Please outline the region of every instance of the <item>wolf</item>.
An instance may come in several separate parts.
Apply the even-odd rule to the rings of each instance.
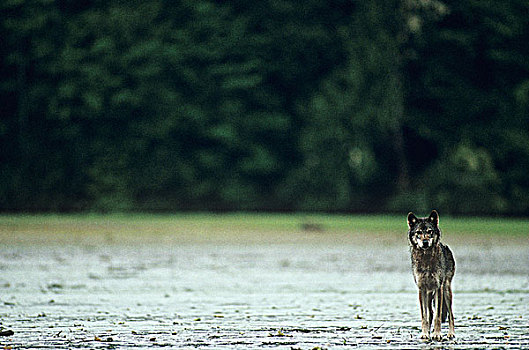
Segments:
[[[420,309],[422,324],[422,330],[421,339],[430,339],[430,329],[433,319],[433,331],[432,338],[438,341],[442,340],[441,323],[445,321],[448,315],[449,329],[447,336],[451,339],[455,338],[454,323],[454,318],[452,310],[452,291],[451,284],[455,271],[455,262],[452,252],[448,246],[440,242],[441,234],[439,227],[439,213],[434,209],[428,217],[418,218],[411,212],[407,215],[408,231],[408,238],[410,249],[413,274],[415,282],[418,288]]]

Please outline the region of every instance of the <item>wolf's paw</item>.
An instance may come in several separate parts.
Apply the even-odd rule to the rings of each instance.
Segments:
[[[422,333],[420,337],[421,340],[429,340],[430,338],[429,334],[425,333]]]
[[[455,334],[453,332],[449,332],[447,335],[448,339],[453,339],[455,338]]]
[[[441,341],[442,339],[442,334],[439,332],[434,332],[432,336],[432,339],[436,341]]]

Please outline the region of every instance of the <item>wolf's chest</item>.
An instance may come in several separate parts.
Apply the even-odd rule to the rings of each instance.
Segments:
[[[437,266],[427,266],[415,265],[413,269],[414,277],[416,283],[419,288],[425,288],[428,290],[438,289],[441,285],[442,281],[440,270]]]

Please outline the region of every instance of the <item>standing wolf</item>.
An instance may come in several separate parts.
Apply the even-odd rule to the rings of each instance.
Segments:
[[[407,219],[409,229],[408,236],[411,254],[411,259],[414,278],[419,290],[419,299],[422,322],[422,339],[428,339],[433,318],[433,331],[432,338],[439,341],[442,339],[441,330],[441,322],[445,322],[448,315],[449,326],[448,339],[455,338],[454,327],[454,319],[452,309],[452,298],[451,281],[455,272],[455,262],[451,251],[448,246],[440,242],[441,234],[439,227],[439,215],[434,209],[429,216],[424,218],[417,218],[413,213],[409,213]]]

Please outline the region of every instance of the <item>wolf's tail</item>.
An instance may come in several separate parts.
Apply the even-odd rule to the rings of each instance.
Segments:
[[[446,304],[446,303],[443,302],[441,316],[441,320],[442,322],[446,322],[447,318],[448,310]]]

